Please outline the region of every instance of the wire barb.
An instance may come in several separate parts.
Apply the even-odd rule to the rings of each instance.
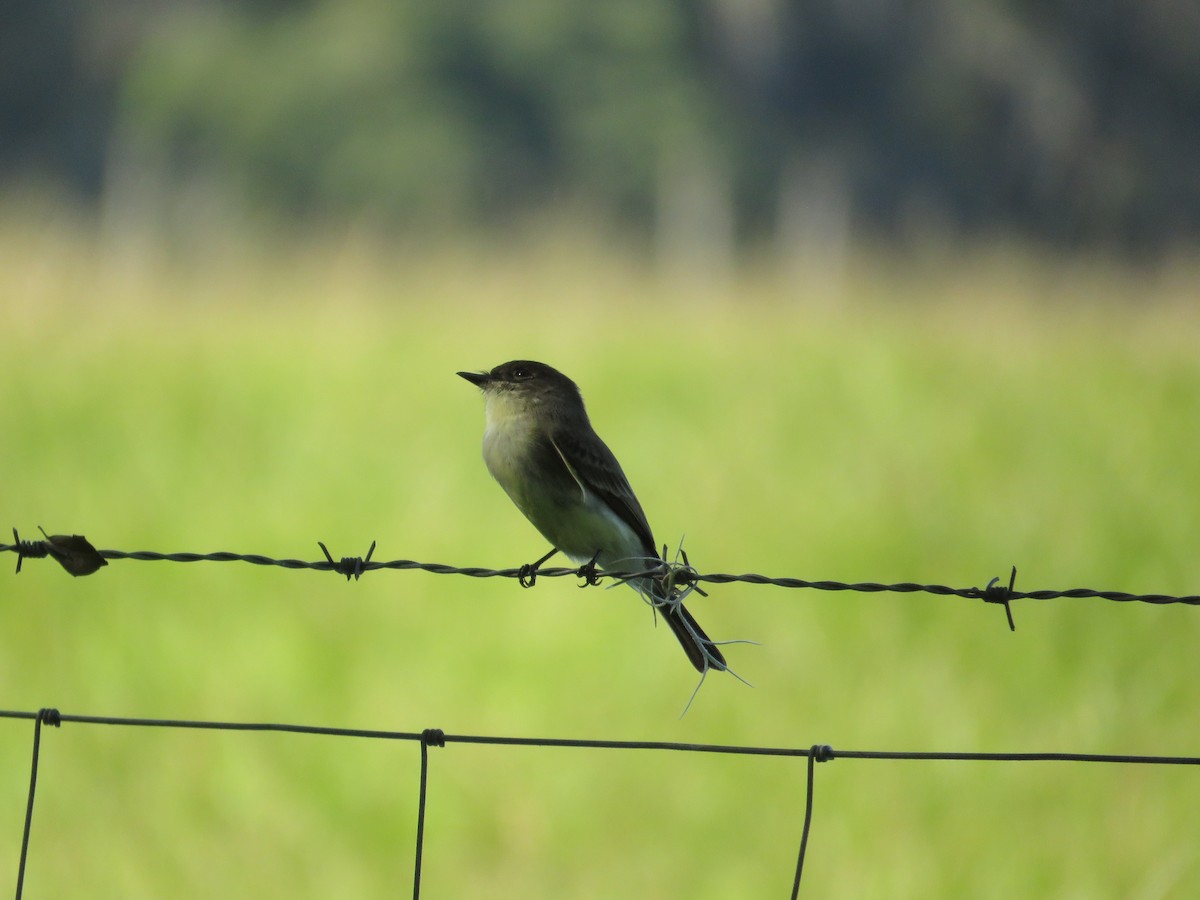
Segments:
[[[21,572],[23,560],[27,558],[43,558],[48,555],[48,547],[44,541],[25,541],[19,538],[18,530],[14,526],[13,531],[14,544],[7,547],[17,553],[16,575]]]
[[[691,565],[686,552],[681,544],[678,552],[682,560],[682,565],[677,565],[671,575],[673,582],[683,588],[686,593],[694,591],[704,597],[708,597],[707,593],[697,585],[701,574]],[[665,559],[665,547],[664,549],[664,561]]]
[[[342,557],[339,561],[335,562],[323,541],[318,541],[318,545],[324,553],[330,570],[345,576],[348,582],[352,577],[356,582],[367,569],[367,565],[370,561],[376,548],[376,542],[372,541],[365,559],[361,557]]]
[[[993,577],[981,594],[982,599],[987,603],[1003,604],[1005,610],[1010,631],[1015,632],[1015,624],[1011,609],[1010,602],[1014,594],[1014,586],[1018,568],[1014,565],[1011,571],[1010,579],[1007,588],[999,584],[999,577]]]

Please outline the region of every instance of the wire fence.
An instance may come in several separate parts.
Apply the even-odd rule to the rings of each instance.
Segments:
[[[1042,752],[1020,752],[1016,753],[864,750],[836,750],[829,744],[817,744],[807,748],[707,744],[651,741],[623,741],[456,734],[432,728],[416,732],[340,728],[299,724],[135,718],[66,714],[50,707],[34,711],[0,710],[0,718],[34,720],[32,759],[16,889],[17,900],[22,898],[38,780],[41,736],[43,725],[57,727],[68,724],[128,727],[286,733],[377,740],[416,742],[420,745],[417,819],[413,873],[413,898],[419,898],[421,892],[430,747],[441,748],[450,743],[551,748],[598,749],[614,751],[655,751],[807,758],[805,813],[799,828],[799,844],[790,896],[795,900],[799,893],[813,817],[815,764],[840,760],[1016,762],[1063,762],[1138,765],[1169,765],[1200,766],[1200,757]]]
[[[1200,767],[1200,756],[1094,754],[1069,752],[967,752],[834,749],[830,744],[814,744],[807,748],[451,734],[432,728],[417,732],[338,728],[303,724],[134,718],[60,713],[57,709],[45,708],[36,711],[0,710],[0,718],[33,720],[32,760],[16,890],[18,900],[22,897],[35,805],[42,727],[69,724],[118,727],[187,729],[320,735],[341,738],[418,742],[420,749],[417,820],[413,874],[413,897],[420,898],[429,772],[429,750],[451,743],[635,751],[653,751],[807,758],[806,797],[790,897],[798,897],[813,819],[816,763],[844,760],[1097,763],[1123,765],[1171,765]],[[418,570],[438,574],[515,579],[528,588],[540,577],[578,577],[584,586],[600,584],[603,579],[666,578],[684,589],[702,591],[701,584],[741,583],[823,591],[922,593],[976,600],[1004,606],[1010,628],[1015,628],[1010,603],[1025,599],[1093,598],[1119,602],[1200,605],[1200,596],[1132,593],[1087,589],[1016,591],[1014,566],[1007,585],[992,577],[986,587],[955,588],[937,584],[818,581],[753,574],[700,573],[690,566],[684,554],[682,564],[662,559],[638,572],[602,572],[593,565],[541,568],[537,563],[502,569],[457,566],[404,560],[373,561],[374,542],[364,557],[334,558],[323,543],[318,542],[325,559],[310,561],[231,552],[206,553],[98,550],[80,535],[43,535],[43,540],[23,541],[14,528],[14,544],[0,544],[0,552],[16,553],[18,574],[25,559],[52,558],[73,576],[91,575],[113,560],[188,562],[239,562],[297,570],[330,571],[354,580],[375,569]]]

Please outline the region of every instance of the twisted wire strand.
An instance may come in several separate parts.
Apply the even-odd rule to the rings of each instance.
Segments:
[[[405,559],[373,560],[374,542],[366,556],[334,558],[322,542],[318,542],[325,559],[312,560],[223,551],[203,553],[189,552],[127,551],[111,549],[95,550],[82,536],[49,536],[43,541],[21,541],[15,528],[13,544],[0,544],[0,552],[12,552],[18,555],[17,572],[24,560],[52,556],[74,575],[90,574],[111,560],[160,561],[182,563],[205,562],[238,562],[296,570],[332,571],[356,580],[367,572],[379,570],[419,570],[434,574],[486,578],[494,577],[520,580],[523,587],[533,586],[537,578],[580,577],[584,586],[599,584],[603,578],[622,581],[650,576],[670,578],[675,585],[697,589],[700,584],[740,583],[827,592],[896,593],[924,593],[940,596],[953,596],[1005,605],[1016,600],[1093,599],[1161,605],[1169,604],[1200,605],[1200,595],[1143,594],[1086,588],[1022,591],[1015,589],[1015,567],[1007,587],[994,577],[986,587],[953,587],[941,584],[908,582],[888,583],[866,581],[852,583],[833,580],[808,580],[795,577],[777,577],[756,573],[701,573],[686,563],[660,561],[657,565],[635,572],[599,572],[592,566],[538,568],[530,565],[497,569],[480,566],[462,566]]]

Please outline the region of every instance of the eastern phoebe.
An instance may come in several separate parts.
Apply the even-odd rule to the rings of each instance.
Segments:
[[[456,373],[482,389],[486,402],[486,426],[482,452],[487,468],[523,514],[551,544],[576,563],[594,562],[599,569],[638,573],[661,563],[648,521],[615,456],[592,429],[578,386],[557,370],[539,362],[519,360],[505,363],[487,372],[460,372]],[[661,612],[695,668],[702,673],[710,669],[727,670],[723,654],[679,601],[678,592],[666,586],[662,580],[647,576],[627,582]]]

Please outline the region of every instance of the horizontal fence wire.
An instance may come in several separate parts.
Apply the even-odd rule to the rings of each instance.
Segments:
[[[551,738],[447,733],[434,727],[417,732],[278,723],[122,717],[62,713],[52,707],[33,711],[0,709],[0,719],[34,720],[31,771],[16,893],[17,900],[22,897],[35,801],[42,727],[69,724],[125,727],[300,734],[332,737],[415,742],[420,744],[419,794],[412,896],[420,897],[430,747],[443,747],[451,743],[480,745],[639,751],[645,750],[733,755],[807,758],[805,813],[801,830],[798,856],[791,895],[794,900],[798,895],[813,817],[815,764],[837,760],[860,760],[1002,762],[1061,762],[1142,765],[1200,766],[1200,756],[1100,754],[1065,752],[993,752],[841,750],[826,744],[798,747],[731,745],[678,742]]]
[[[325,558],[316,561],[234,552],[178,552],[97,550],[81,535],[47,535],[43,529],[44,540],[22,540],[14,527],[12,544],[0,544],[0,552],[17,553],[17,573],[26,559],[54,558],[70,575],[90,575],[108,564],[109,560],[157,561],[183,563],[206,562],[238,562],[296,570],[329,571],[357,580],[367,572],[382,570],[418,570],[441,575],[516,579],[524,587],[532,587],[538,578],[577,577],[586,585],[598,585],[605,579],[621,581],[651,577],[668,579],[677,589],[703,591],[700,585],[738,583],[830,592],[895,593],[922,593],[971,599],[1004,606],[1010,629],[1015,629],[1010,603],[1019,600],[1094,599],[1162,605],[1169,604],[1200,605],[1200,595],[1143,594],[1086,588],[1022,591],[1015,589],[1016,570],[1013,566],[1007,585],[994,576],[985,587],[955,587],[939,584],[907,582],[892,583],[813,580],[757,574],[702,573],[691,566],[681,550],[682,562],[667,562],[665,557],[636,572],[601,571],[592,563],[571,567],[541,567],[538,563],[499,569],[475,566],[467,567],[405,559],[382,561],[372,559],[377,544],[373,541],[365,557],[352,556],[334,559],[323,542],[317,542]]]

